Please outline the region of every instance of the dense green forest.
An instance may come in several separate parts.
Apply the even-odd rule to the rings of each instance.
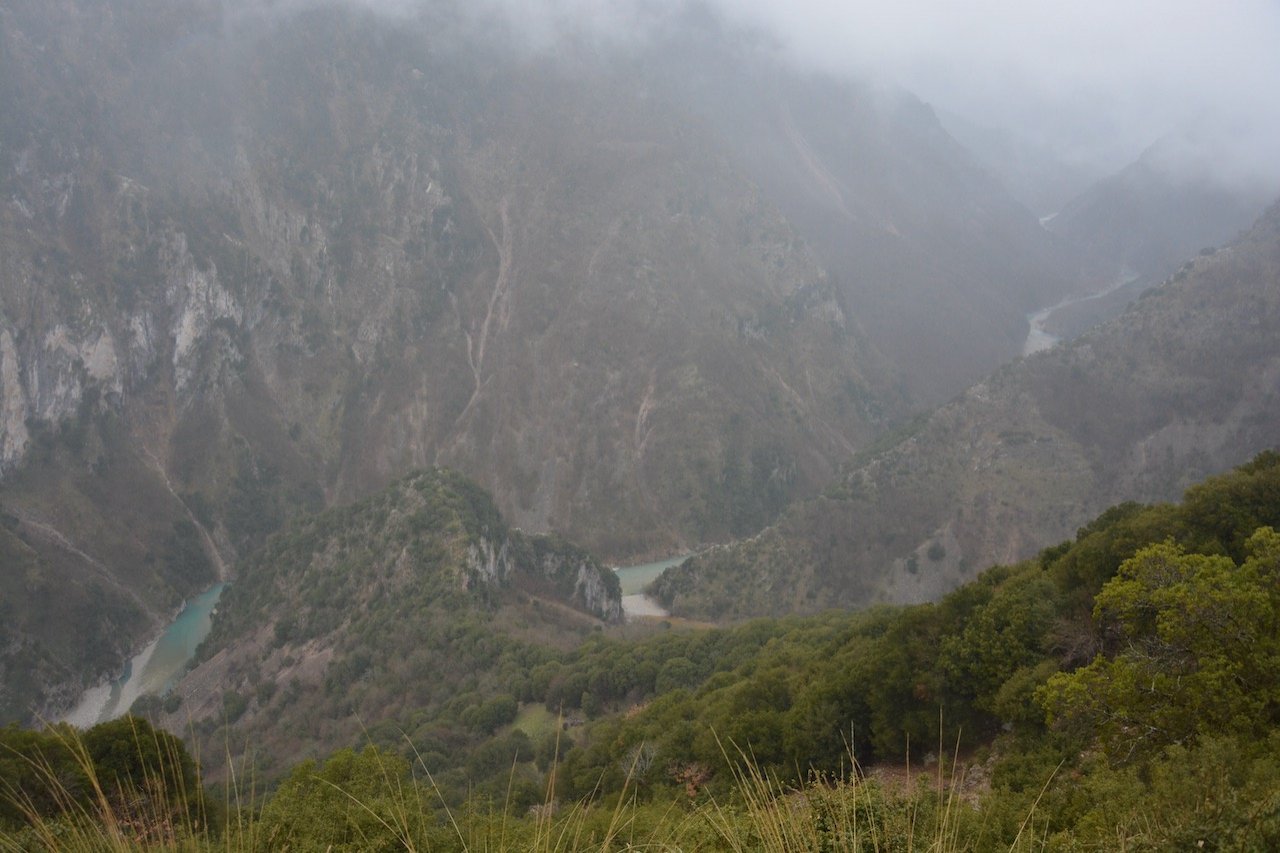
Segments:
[[[325,759],[304,762],[277,779],[257,779],[247,765],[230,784],[257,796],[200,795],[185,750],[135,717],[85,732],[3,730],[0,764],[6,798],[0,847],[36,848],[94,825],[125,840],[153,831],[159,841],[248,848],[337,849],[896,849],[1274,849],[1280,842],[1280,484],[1280,454],[1266,453],[1233,472],[1193,487],[1180,504],[1115,506],[1063,543],[1020,565],[994,567],[934,605],[757,621],[715,630],[671,628],[644,639],[594,634],[567,651],[544,646],[504,694],[439,705],[409,730],[383,726]],[[171,757],[166,769],[125,760],[131,738]],[[144,803],[165,803],[132,823],[102,817]]]

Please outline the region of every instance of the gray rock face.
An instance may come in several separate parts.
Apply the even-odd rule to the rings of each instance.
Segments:
[[[611,588],[602,572],[608,571],[593,563],[579,562],[577,569],[573,600],[581,602],[582,608],[608,622],[616,623],[622,621],[622,606],[617,588]]]
[[[21,381],[22,370],[12,335],[9,329],[0,329],[0,473],[21,459],[29,441],[29,434],[26,426],[29,410],[25,389]]]
[[[467,572],[463,580],[463,587],[470,590],[477,584],[487,584],[495,587],[505,585],[511,570],[508,555],[509,545],[505,542],[496,547],[492,541],[485,537],[469,546],[467,553]]]

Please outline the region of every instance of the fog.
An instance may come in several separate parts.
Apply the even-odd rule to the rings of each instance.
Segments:
[[[840,2],[833,0],[791,0],[786,5],[760,0],[716,0],[728,16],[776,32],[793,60],[836,72],[885,74],[926,100],[975,120],[1018,131],[1073,159],[1117,168],[1162,136],[1190,132],[1218,158],[1242,157],[1247,162],[1221,163],[1237,173],[1246,165],[1280,178],[1280,67],[1280,5],[1271,0],[1241,0],[1221,4],[1190,0],[1076,0],[1070,3],[1019,2],[1015,0]]]
[[[664,31],[709,18],[773,46],[779,55],[800,69],[900,85],[946,114],[1010,134],[1047,151],[1066,164],[1100,174],[1120,169],[1158,141],[1179,154],[1162,162],[1233,183],[1280,187],[1280,66],[1280,4],[1273,0],[1239,0],[1215,5],[1198,0],[1086,0],[1055,4],[1022,0],[789,0],[785,4],[772,0],[277,0],[269,5],[275,12],[342,2],[390,15],[411,16],[447,5],[475,31],[498,33],[525,49],[548,52],[588,42],[605,51],[635,49]]]
[[[1219,5],[1196,0],[1083,0],[1054,4],[1021,0],[789,0],[785,4],[770,0],[472,0],[462,6],[473,23],[515,33],[532,49],[549,50],[566,39],[593,38],[606,47],[623,48],[688,19],[713,15],[738,29],[763,34],[785,58],[802,68],[899,84],[945,112],[1014,134],[1050,150],[1066,162],[1102,173],[1120,168],[1162,137],[1187,136],[1179,148],[1202,172],[1209,161],[1222,178],[1280,183],[1280,39],[1280,4],[1272,0],[1237,0]],[[410,14],[423,0],[350,0],[389,13]]]

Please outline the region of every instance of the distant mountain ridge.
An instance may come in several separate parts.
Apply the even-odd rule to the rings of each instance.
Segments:
[[[989,564],[1017,560],[1065,538],[1100,509],[1126,500],[1171,500],[1190,484],[1280,444],[1280,205],[1274,205],[1241,240],[1213,254],[1196,257],[1185,273],[1149,292],[1121,316],[1071,342],[1008,365],[903,433],[887,449],[858,457],[825,496],[794,505],[774,526],[743,542],[708,551],[665,573],[656,583],[657,596],[677,614],[721,618],[871,604],[877,601],[912,602],[934,599]]]
[[[1248,229],[1275,196],[1280,187],[1261,184],[1247,189],[1214,175],[1214,163],[1197,163],[1189,151],[1197,141],[1176,133],[1151,145],[1130,165],[1094,185],[1061,209],[1047,224],[1049,230],[1129,274],[1154,283],[1175,272],[1183,262],[1201,250],[1231,242]]]

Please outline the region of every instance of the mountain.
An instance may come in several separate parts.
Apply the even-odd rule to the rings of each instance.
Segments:
[[[659,41],[617,58],[583,47],[552,57],[521,44],[518,34],[474,30],[459,5],[441,1],[403,18],[343,4],[272,5],[166,0],[16,0],[0,9],[0,503],[0,543],[16,568],[1,580],[0,711],[6,718],[64,709],[82,688],[105,679],[194,593],[228,577],[291,516],[357,501],[412,469],[447,464],[479,482],[516,527],[562,533],[609,560],[671,552],[751,534],[832,479],[842,462],[923,401],[946,396],[1020,348],[1027,310],[1055,300],[1071,280],[1050,237],[966,156],[915,98],[794,74],[717,24],[695,32],[693,45]]]
[[[10,521],[3,535],[25,568],[5,576],[5,606],[19,616],[5,624],[5,715],[64,706],[81,686],[106,675],[193,592],[228,574],[292,513],[352,501],[416,466],[447,462],[482,481],[521,528],[569,532],[613,558],[747,533],[831,476],[838,459],[864,444],[898,405],[864,369],[866,347],[823,271],[780,215],[681,112],[638,95],[618,78],[450,43],[450,34],[342,8],[312,9],[281,20],[236,17],[218,4],[147,2],[109,5],[66,2],[6,4],[4,12],[0,332],[0,501]]]
[[[1102,275],[1066,242],[1055,237],[946,131],[931,107],[901,89],[798,72],[755,43],[685,35],[660,51],[649,74],[667,82],[673,98],[715,129],[733,160],[783,213],[816,254],[895,381],[917,408],[947,400],[1002,363],[1021,354],[1027,331],[1027,315],[1076,291],[1093,287]]]
[[[1172,134],[1149,147],[1134,162],[1113,175],[1103,179],[1064,206],[1046,225],[1051,231],[1128,274],[1154,283],[1177,271],[1181,264],[1201,250],[1230,242],[1246,230],[1274,198],[1280,187],[1266,186],[1256,181],[1245,184],[1221,178],[1199,152],[1204,144],[1194,133]]]
[[[334,750],[358,739],[362,730],[391,721],[403,726],[446,705],[462,710],[475,703],[454,737],[485,733],[510,720],[530,667],[601,625],[622,620],[618,578],[583,551],[559,538],[527,535],[507,527],[489,495],[455,472],[436,469],[411,475],[354,504],[298,519],[268,541],[224,594],[193,668],[166,699],[164,720],[172,731],[189,732],[205,746],[208,766],[221,765],[224,743],[248,744],[270,763]]]
[[[973,154],[976,160],[1017,199],[1043,220],[1055,214],[1098,180],[1101,169],[1075,162],[1055,151],[1043,140],[1029,138],[1007,129],[989,126],[952,111],[939,111],[939,119],[949,134]]]
[[[1191,483],[1280,443],[1280,205],[1275,205],[1236,244],[1195,259],[1185,273],[1148,292],[1119,317],[1071,342],[1006,366],[887,443],[881,451],[858,456],[825,496],[793,506],[776,524],[749,540],[704,552],[658,578],[655,591],[675,614],[721,618],[875,603],[933,600],[990,563],[1014,561],[1064,538],[1106,506],[1123,501],[1172,499]]]

